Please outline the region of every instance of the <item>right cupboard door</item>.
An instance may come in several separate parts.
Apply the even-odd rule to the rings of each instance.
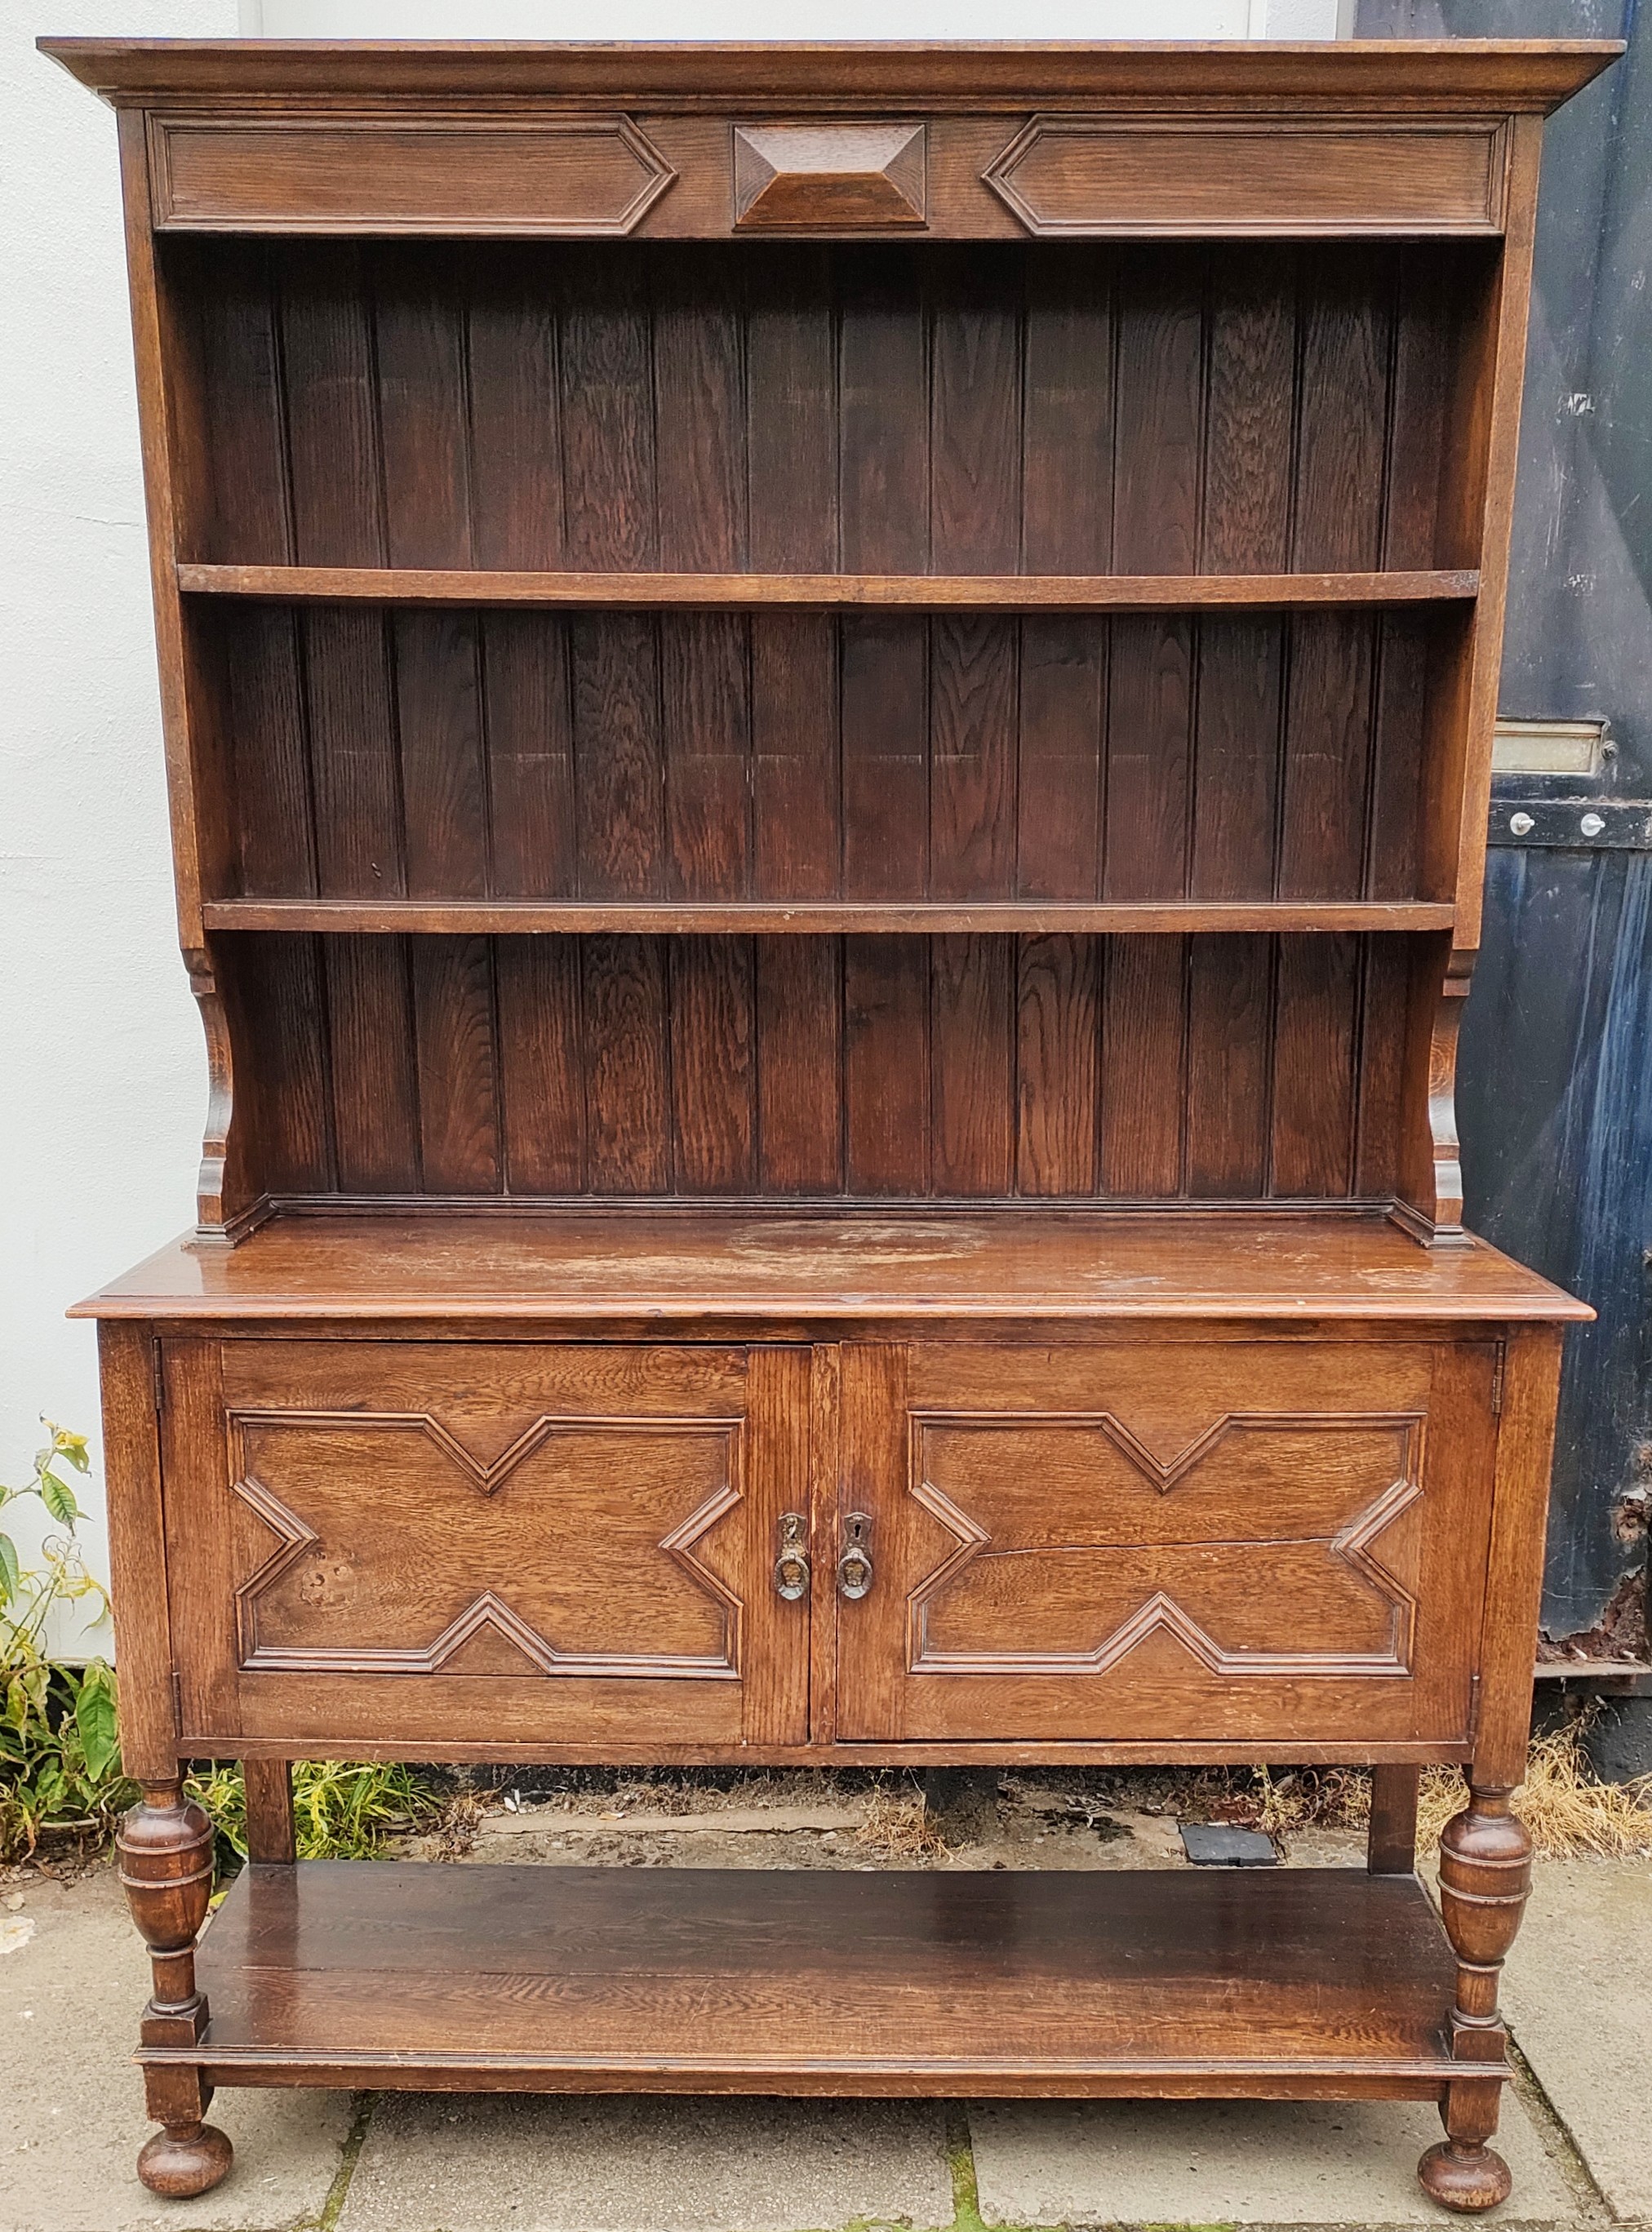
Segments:
[[[837,1608],[839,1740],[1140,1745],[1146,1755],[1179,1743],[1301,1757],[1303,1749],[1468,1742],[1493,1486],[1495,1344],[1490,1340],[1181,1339],[1156,1327],[1152,1339],[1096,1346],[859,1345],[843,1350],[839,1541],[864,1553],[870,1576],[851,1560]]]

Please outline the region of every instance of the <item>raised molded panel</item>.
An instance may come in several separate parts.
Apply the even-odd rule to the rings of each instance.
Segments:
[[[240,1666],[248,1671],[427,1675],[478,1665],[550,1676],[738,1677],[741,1661],[739,1533],[725,1524],[741,1502],[738,1421],[538,1417],[489,1462],[432,1414],[292,1411],[232,1413],[230,1423],[233,1491],[242,1503],[242,1552],[265,1552],[236,1593]]]
[[[180,1669],[180,1731],[197,1747],[274,1736],[324,1756],[351,1756],[364,1742],[418,1757],[544,1755],[545,1750],[801,1742],[807,1730],[809,1606],[778,1598],[770,1574],[784,1512],[808,1509],[807,1352],[589,1342],[250,1339],[172,1344],[164,1420],[171,1615],[193,1640]]]
[[[1273,119],[1245,122],[1145,120],[1135,123],[1043,114],[1031,120],[982,174],[1031,232],[1041,236],[1486,233],[1502,228],[1506,134],[1499,121],[1354,125]]]
[[[1227,1412],[1163,1463],[1115,1416],[915,1416],[913,1495],[954,1542],[909,1599],[907,1669],[922,1672],[1105,1674],[1159,1632],[1176,1638],[1193,1659],[1220,1676],[1405,1674],[1409,1669],[1415,1610],[1416,1531],[1400,1523],[1420,1494],[1421,1418],[1350,1413],[1320,1417]]]
[[[839,1736],[1103,1743],[1151,1755],[1167,1743],[1252,1748],[1250,1756],[1308,1757],[1350,1745],[1467,1743],[1496,1441],[1488,1405],[1494,1351],[1491,1342],[1236,1340],[1164,1330],[1152,1341],[1076,1345],[922,1342],[845,1353],[845,1495],[872,1518],[877,1577],[868,1599],[840,1613]]]
[[[157,118],[149,126],[152,189],[157,230],[592,237],[627,235],[672,183],[675,171],[625,116],[544,119],[521,122],[424,120],[410,122],[344,119]]]
[[[733,135],[736,230],[836,231],[921,227],[926,222],[926,133],[922,123],[820,123],[735,127]]]

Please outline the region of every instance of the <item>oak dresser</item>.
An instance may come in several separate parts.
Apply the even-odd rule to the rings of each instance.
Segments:
[[[205,1022],[212,1082],[197,1231],[98,1294],[126,1759],[146,1794],[121,1833],[121,1869],[155,1974],[141,2028],[156,2192],[202,2192],[231,2159],[205,2114],[214,2086],[1432,2099],[1447,2126],[1420,2175],[1447,2206],[1484,2209],[1510,2189],[1491,2139],[1507,2067],[1496,1995],[1529,1872],[1519,1819],[1559,1341],[1584,1308],[1463,1230],[1452,1107],[1454,1036],[1476,946],[1542,118],[1618,51],[1606,44],[449,46],[59,40],[47,51],[118,108],[183,949]],[[303,1758],[858,1766],[1354,1762],[1374,1771],[1367,1870],[803,1873],[295,1863],[289,1761]],[[179,1774],[203,1755],[245,1762],[251,1860],[205,1936],[213,1840]],[[1442,1840],[1440,1924],[1413,1866],[1417,1776],[1460,1765],[1467,1797]]]

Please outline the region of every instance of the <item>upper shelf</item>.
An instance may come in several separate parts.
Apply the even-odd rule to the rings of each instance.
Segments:
[[[1107,574],[603,572],[181,563],[177,568],[179,587],[185,594],[296,602],[496,605],[650,609],[745,609],[756,607],[969,609],[1024,613],[1219,607],[1259,608],[1411,604],[1474,599],[1480,589],[1480,573],[1467,570],[1265,574]]]

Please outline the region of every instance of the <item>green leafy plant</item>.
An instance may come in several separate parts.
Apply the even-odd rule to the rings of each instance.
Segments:
[[[378,1856],[387,1838],[433,1820],[441,1810],[442,1798],[410,1768],[399,1762],[300,1762],[292,1769],[296,1848],[299,1859],[367,1859]],[[247,1858],[244,1783],[240,1768],[234,1763],[213,1762],[197,1770],[187,1781],[188,1794],[209,1814],[218,1834],[220,1865]]]
[[[27,1497],[37,1500],[59,1530],[43,1540],[38,1565],[25,1568],[11,1534],[0,1528],[0,1859],[33,1852],[42,1829],[61,1826],[101,1836],[135,1791],[120,1769],[115,1676],[100,1658],[81,1670],[49,1661],[42,1646],[47,1621],[56,1605],[93,1603],[100,1615],[107,1610],[107,1596],[81,1561],[75,1533],[83,1515],[67,1473],[86,1474],[90,1464],[86,1438],[45,1421],[49,1441],[35,1457],[31,1478],[19,1488],[0,1484],[0,1514]]]
[[[75,1533],[83,1515],[68,1476],[90,1469],[87,1438],[46,1422],[49,1443],[36,1454],[31,1478],[17,1489],[0,1484],[0,1512],[27,1497],[37,1500],[58,1530],[42,1541],[39,1564],[25,1568],[12,1535],[0,1530],[0,1861],[32,1853],[44,1831],[68,1829],[101,1842],[139,1793],[120,1762],[115,1675],[101,1658],[79,1669],[47,1658],[43,1638],[53,1607],[91,1603],[101,1615],[108,1598],[81,1559]],[[369,1858],[379,1851],[387,1835],[432,1819],[440,1809],[440,1797],[412,1770],[400,1763],[299,1762],[293,1770],[298,1852],[302,1858]],[[188,1790],[214,1820],[221,1865],[247,1858],[244,1784],[239,1766],[213,1762],[187,1777]]]

